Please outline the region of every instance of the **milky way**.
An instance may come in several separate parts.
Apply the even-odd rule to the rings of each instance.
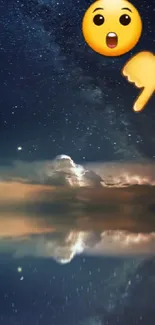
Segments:
[[[94,161],[105,161],[119,159],[133,159],[149,157],[154,158],[154,112],[152,108],[154,104],[150,102],[148,109],[140,115],[136,115],[132,111],[133,100],[136,95],[136,90],[124,80],[120,73],[120,71],[128,56],[114,59],[109,59],[96,54],[88,48],[83,39],[81,31],[81,23],[83,15],[88,3],[77,2],[76,6],[71,1],[67,3],[30,1],[14,3],[10,0],[7,7],[1,6],[1,76],[2,80],[1,91],[1,157],[4,158],[33,160],[54,158],[58,154],[65,152],[79,161],[89,160]],[[150,24],[145,24],[144,33],[141,41],[135,51],[146,48],[145,41],[149,42],[147,49],[151,50],[149,43],[152,35]],[[137,2],[137,6],[143,16],[146,11],[151,12],[151,7]],[[16,150],[22,146],[22,150]],[[149,135],[146,129],[149,128]]]

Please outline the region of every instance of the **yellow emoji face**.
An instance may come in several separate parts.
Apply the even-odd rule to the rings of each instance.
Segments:
[[[142,21],[139,13],[135,7],[129,2],[125,0],[97,0],[91,5],[85,13],[82,24],[82,30],[85,40],[92,49],[98,53],[107,56],[119,56],[126,53],[132,49],[138,42],[142,32]]]

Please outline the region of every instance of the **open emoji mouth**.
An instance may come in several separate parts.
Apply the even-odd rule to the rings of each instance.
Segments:
[[[109,48],[111,48],[111,49],[116,47],[118,42],[118,37],[116,33],[112,32],[111,32],[107,34],[106,39],[106,43]]]

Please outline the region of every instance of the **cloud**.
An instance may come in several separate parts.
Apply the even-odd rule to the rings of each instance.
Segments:
[[[155,166],[150,163],[125,163],[87,164],[83,166],[76,164],[69,156],[62,155],[51,161],[26,163],[18,161],[13,163],[11,167],[1,167],[0,198],[0,251],[8,251],[16,258],[20,256],[51,257],[62,263],[70,262],[75,255],[83,253],[90,255],[108,255],[116,256],[151,255],[155,255],[155,221],[154,217],[155,191]]]

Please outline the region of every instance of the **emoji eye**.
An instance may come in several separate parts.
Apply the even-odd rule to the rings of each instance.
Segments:
[[[119,20],[120,22],[123,26],[127,26],[131,21],[131,19],[129,15],[124,14],[124,15],[121,16]]]
[[[102,15],[98,14],[94,16],[93,21],[95,25],[99,26],[103,24],[104,22],[104,17]]]

